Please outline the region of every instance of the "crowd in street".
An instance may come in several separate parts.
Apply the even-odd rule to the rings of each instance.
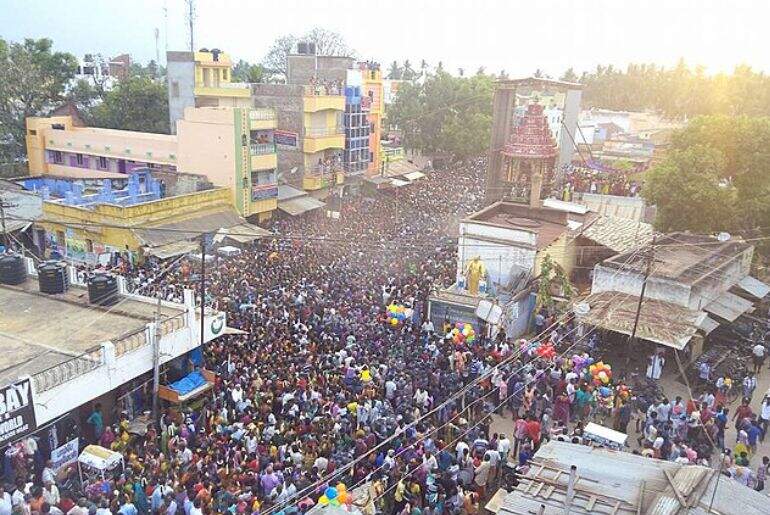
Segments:
[[[571,201],[576,193],[588,193],[619,196],[636,197],[641,194],[641,184],[621,171],[609,172],[600,172],[588,168],[572,167],[565,171],[564,180],[561,193],[562,200]]]
[[[505,476],[508,462],[524,468],[544,440],[583,441],[585,423],[595,421],[625,432],[636,425],[641,455],[694,463],[708,462],[726,420],[735,420],[748,458],[758,437],[753,421],[765,432],[770,407],[756,418],[741,405],[732,417],[708,392],[698,401],[635,396],[634,386],[618,378],[610,382],[609,368],[595,361],[596,334],[581,335],[571,319],[544,309],[534,317],[534,329],[542,338],[516,341],[489,337],[477,326],[477,339],[458,339],[455,324],[436,326],[424,316],[429,291],[455,282],[455,247],[450,230],[459,218],[481,206],[485,161],[479,158],[447,171],[437,171],[411,185],[373,196],[345,200],[339,220],[321,213],[275,220],[270,227],[279,237],[261,240],[235,257],[217,258],[206,275],[206,304],[227,312],[228,325],[246,333],[217,338],[204,349],[204,366],[217,374],[215,390],[200,408],[162,414],[159,427],[149,426],[143,436],[129,434],[126,417],[106,426],[99,408],[88,420],[84,437],[125,454],[126,471],[75,495],[42,468],[33,482],[20,478],[16,486],[0,493],[0,513],[137,514],[195,515],[221,513],[273,515],[304,512],[314,504],[350,503],[355,495],[362,512],[405,515],[476,514]],[[200,290],[199,265],[184,260],[168,270],[163,263],[149,263],[132,271],[129,279],[138,293],[180,301],[184,287]],[[492,412],[512,420],[510,433],[492,432]],[[403,306],[410,316],[389,324],[387,306]],[[744,474],[742,450],[724,470]],[[764,480],[757,467],[751,487]]]

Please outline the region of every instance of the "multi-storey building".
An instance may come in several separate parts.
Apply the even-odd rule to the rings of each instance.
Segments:
[[[148,169],[163,176],[164,183],[180,173],[201,175],[216,186],[229,188],[232,204],[242,216],[255,216],[260,220],[268,218],[277,205],[278,190],[277,185],[275,138],[276,116],[273,110],[233,107],[198,108],[188,107],[177,125],[178,135],[167,135],[74,126],[71,116],[27,119],[27,143],[30,172],[34,175],[49,175],[73,179],[105,178],[120,180],[138,169]]]
[[[345,112],[344,116],[345,136],[345,151],[343,155],[343,163],[345,171],[348,176],[364,174],[368,169],[370,164],[370,143],[369,102],[365,102],[362,95],[363,75],[360,70],[354,69],[348,71],[345,90]]]
[[[369,137],[369,175],[375,175],[379,173],[382,165],[381,156],[382,122],[384,111],[384,91],[380,67],[379,63],[369,62],[359,63],[359,69],[361,69],[363,76],[363,84],[364,104],[368,104],[368,121],[370,126]]]

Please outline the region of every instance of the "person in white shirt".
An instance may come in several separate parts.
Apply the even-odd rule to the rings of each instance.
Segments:
[[[243,391],[240,384],[236,384],[233,390],[232,389],[231,397],[234,404],[237,404],[243,400]]]
[[[760,441],[764,442],[765,437],[767,433],[768,427],[770,423],[770,394],[766,393],[761,404],[759,416],[762,433],[760,436]]]
[[[510,440],[506,436],[504,433],[500,433],[498,442],[497,446],[497,450],[500,454],[501,459],[504,464],[507,460],[508,454],[510,452],[511,444]]]
[[[44,501],[48,503],[52,506],[58,505],[61,499],[58,488],[50,481],[44,481],[44,487],[42,493]]]
[[[53,469],[53,463],[50,459],[46,463],[46,465],[41,474],[41,479],[44,483],[49,480],[52,484],[56,482],[56,475]]]
[[[4,487],[0,483],[0,515],[11,515],[13,511],[13,502],[10,494],[5,491]]]
[[[764,362],[765,357],[766,353],[766,348],[760,343],[758,343],[752,347],[752,357],[754,369],[754,373],[757,374],[759,373]]]

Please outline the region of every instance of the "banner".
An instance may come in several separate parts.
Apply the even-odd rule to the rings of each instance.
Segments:
[[[79,438],[75,438],[62,446],[55,449],[51,452],[51,460],[53,464],[52,467],[54,471],[58,473],[60,470],[68,465],[77,461],[79,452]]]
[[[282,130],[275,130],[274,133],[273,140],[276,145],[284,147],[298,148],[298,133]]]
[[[13,440],[30,433],[37,428],[32,395],[32,386],[30,377],[0,389],[0,447]]]

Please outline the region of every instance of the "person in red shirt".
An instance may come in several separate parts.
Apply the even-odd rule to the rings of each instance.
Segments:
[[[533,450],[536,451],[539,447],[541,435],[541,424],[534,416],[530,416],[527,423],[526,428],[527,435],[532,442],[533,446]]]
[[[733,420],[735,421],[735,425],[736,431],[740,431],[743,425],[743,421],[748,418],[750,418],[753,412],[749,404],[749,399],[744,398],[740,406],[736,410],[733,416]]]

